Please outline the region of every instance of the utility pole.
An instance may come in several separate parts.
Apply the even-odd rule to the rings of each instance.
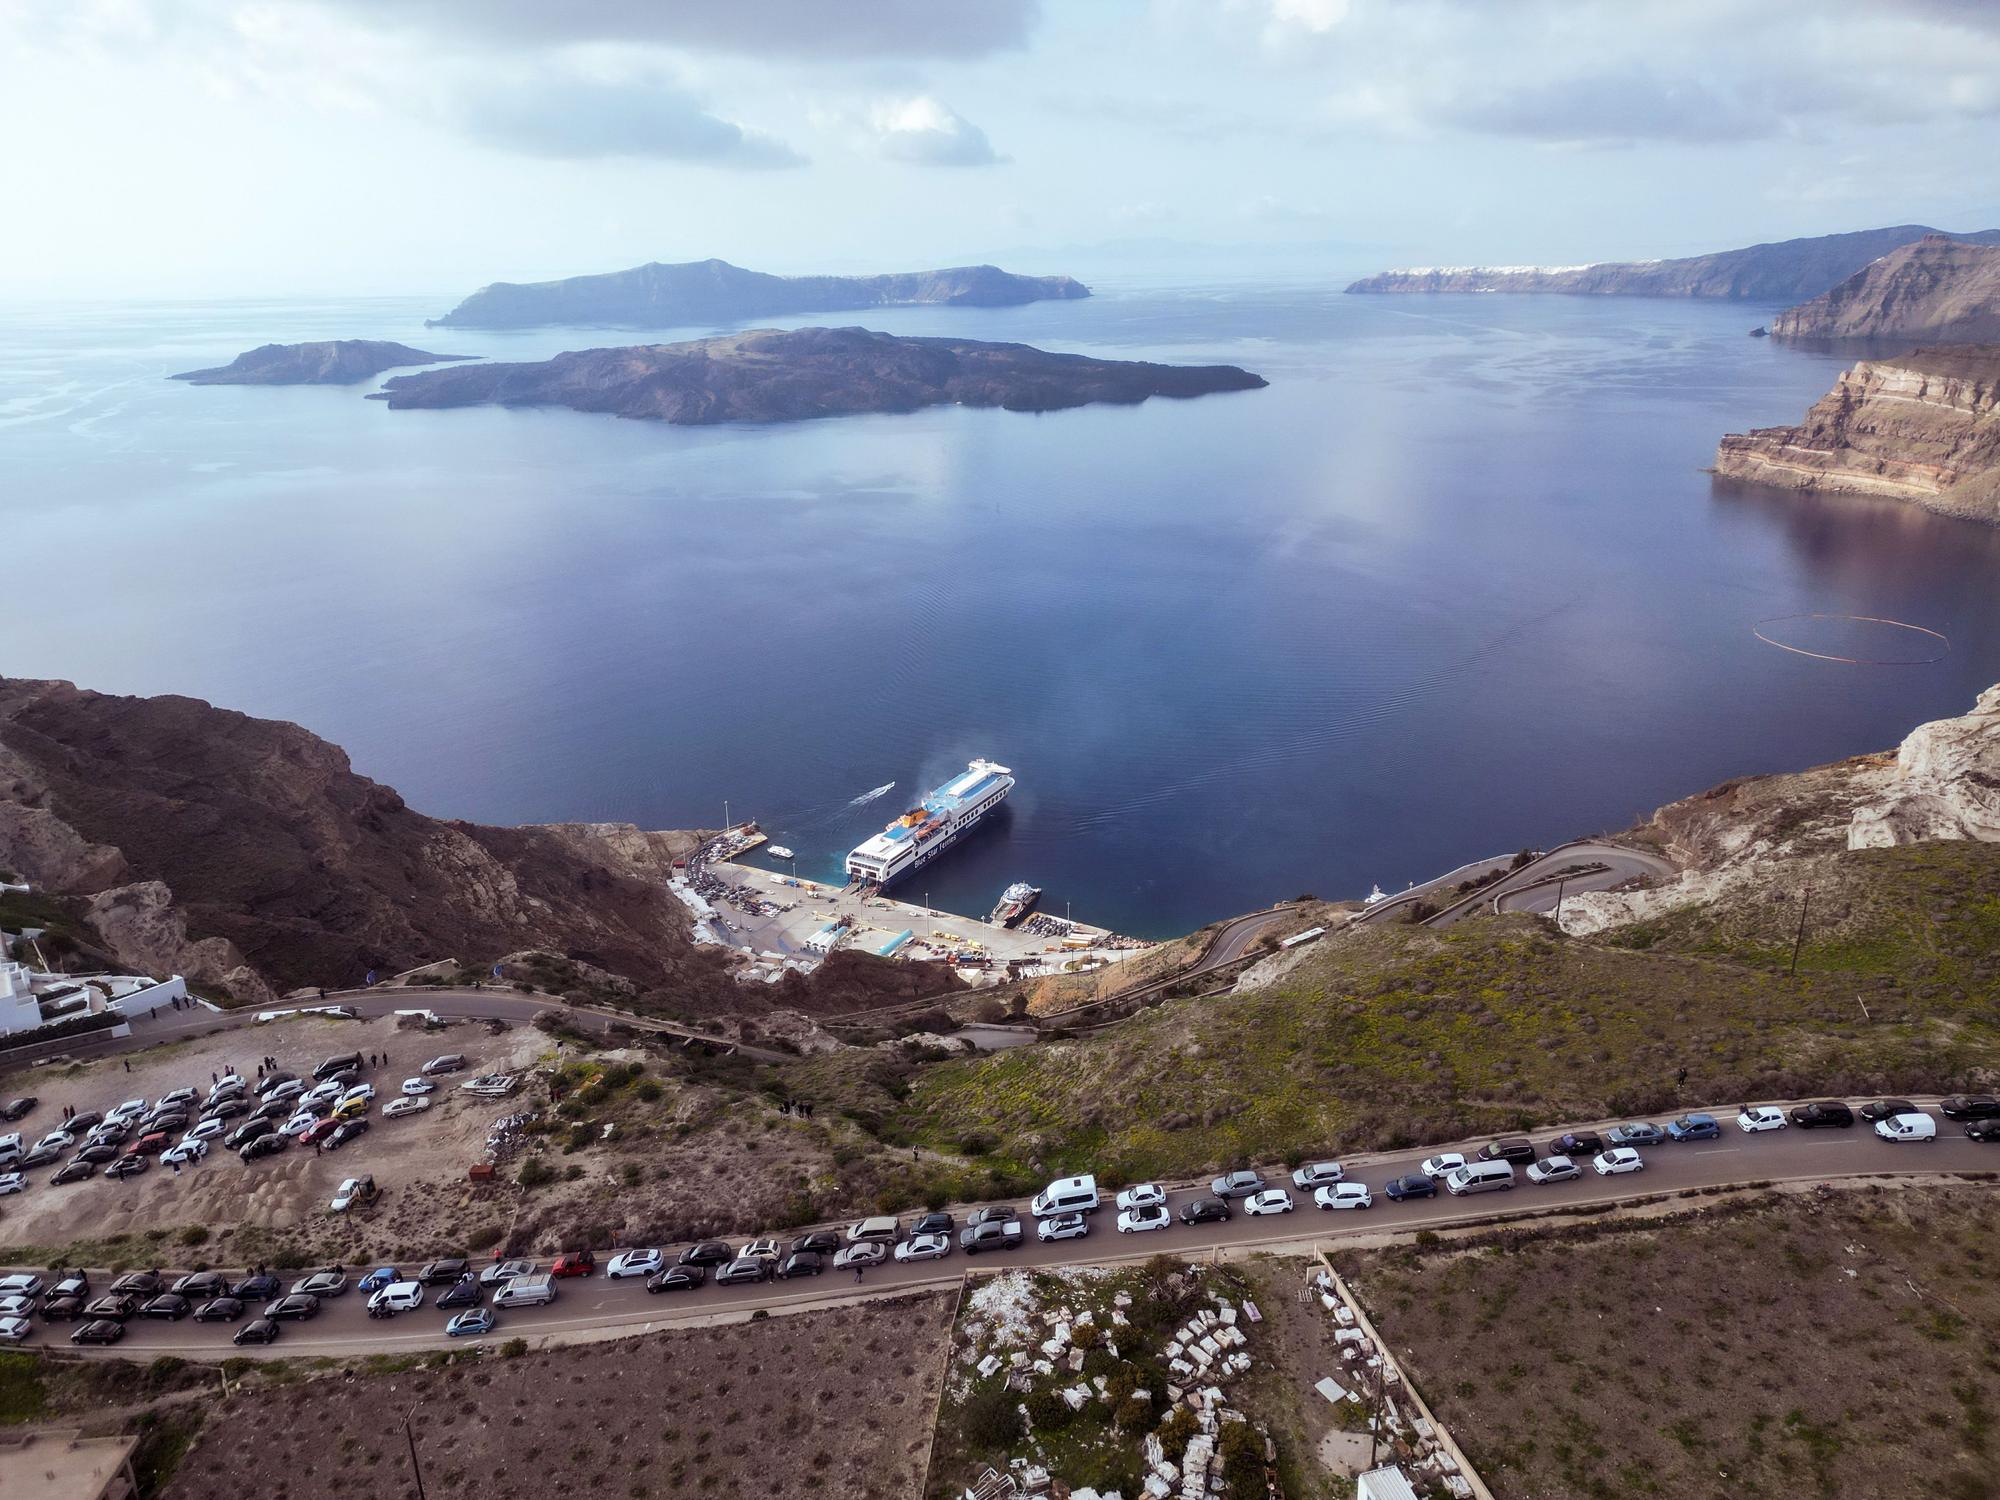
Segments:
[[[1558,888],[1558,901],[1555,910],[1555,921],[1559,927],[1566,885],[1566,878],[1559,879]]]
[[[1795,979],[1798,960],[1805,930],[1810,901],[1811,889],[1809,885],[1804,891],[1799,919],[1791,957],[1789,976]]]
[[[422,1479],[420,1466],[412,1428],[412,1420],[417,1407],[413,1405],[405,1417],[403,1427],[408,1447],[419,1500],[426,1500],[426,1493]]]

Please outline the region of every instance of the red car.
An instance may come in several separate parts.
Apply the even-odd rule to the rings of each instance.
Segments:
[[[164,1132],[154,1132],[141,1137],[133,1148],[134,1154],[145,1155],[160,1155],[172,1142],[171,1136]]]
[[[596,1259],[594,1253],[588,1250],[560,1254],[550,1268],[550,1274],[556,1278],[577,1277],[590,1275],[596,1267]]]
[[[322,1143],[337,1130],[342,1122],[330,1117],[316,1122],[301,1133],[299,1138],[302,1145],[308,1147]]]

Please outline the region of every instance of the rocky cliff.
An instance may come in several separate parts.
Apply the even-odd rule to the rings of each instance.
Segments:
[[[254,385],[355,384],[393,368],[426,365],[470,359],[476,357],[433,353],[395,342],[372,340],[340,340],[289,344],[268,344],[241,354],[228,365],[180,373],[168,378],[200,385]]]
[[[1790,301],[1815,297],[1885,254],[1939,232],[1918,224],[1768,243],[1701,256],[1638,262],[1614,262],[1562,267],[1432,267],[1390,271],[1356,281],[1345,290],[1352,293],[1493,292],[1655,296]],[[2000,245],[2000,229],[1957,237],[1972,242]]]
[[[1263,387],[1268,382],[1234,366],[1171,366],[1046,352],[1023,345],[940,338],[903,338],[856,328],[808,328],[789,331],[755,330],[685,343],[578,351],[535,363],[474,365],[392,378],[378,397],[394,408],[543,404],[679,424],[788,420],[872,412],[906,412],[941,403],[1041,412],[1093,403],[1136,403],[1154,396],[1185,397]]]
[[[1769,330],[1774,337],[1827,339],[1914,338],[1929,340],[2000,342],[2000,245],[1933,234],[1881,257],[1812,300],[1786,310],[1772,321]]]
[[[746,270],[718,259],[676,264],[652,263],[627,270],[537,283],[496,283],[481,289],[429,326],[507,328],[559,325],[661,328],[734,322],[746,319],[925,304],[989,307],[1088,297],[1088,288],[1069,276],[1023,276],[988,265],[869,276],[779,276]]]
[[[1801,424],[1724,436],[1717,453],[1716,472],[1725,477],[1811,491],[1841,491],[1903,498],[1944,513],[2000,523],[2000,346],[1969,345],[1918,350],[1891,360],[1863,360],[1844,372],[1831,392],[1812,407]]]

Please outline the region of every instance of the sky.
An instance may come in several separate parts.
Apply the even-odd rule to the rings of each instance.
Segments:
[[[1697,253],[1759,241],[1914,221],[1965,231],[2000,225],[2000,0],[862,0],[0,0],[0,299],[429,294],[712,255],[768,271],[877,271],[991,260],[1015,270],[1096,275],[1161,267],[1189,276],[1347,275],[1406,264],[1559,264]]]

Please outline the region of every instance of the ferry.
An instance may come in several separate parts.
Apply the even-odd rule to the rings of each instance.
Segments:
[[[1042,893],[1041,889],[1024,882],[1017,882],[1007,887],[998,903],[988,918],[989,923],[1011,928],[1021,921],[1033,907]]]
[[[1015,784],[1010,768],[977,758],[969,763],[965,772],[928,794],[916,805],[849,853],[844,867],[850,880],[882,889],[927,864],[953,844],[1002,803]]]
[[[789,861],[795,858],[794,851],[787,847],[778,845],[770,845],[767,852],[774,858]]]

